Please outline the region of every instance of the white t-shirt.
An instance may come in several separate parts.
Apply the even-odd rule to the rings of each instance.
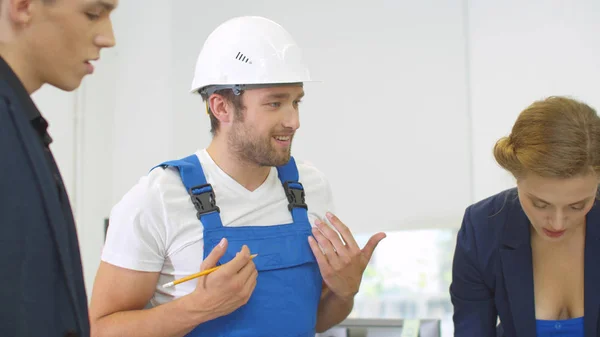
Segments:
[[[102,260],[116,266],[139,271],[160,272],[159,278],[155,293],[151,301],[152,305],[158,305],[190,293],[196,288],[197,280],[188,281],[173,287],[163,288],[163,284],[198,272],[203,258],[203,226],[196,216],[196,211],[176,168],[156,168],[143,178],[113,207],[110,217],[110,223],[104,248],[102,254]],[[287,207],[288,202],[278,176],[277,168],[273,167],[264,183],[254,191],[250,191],[238,183],[218,167],[205,149],[195,152],[201,163],[207,180],[213,187],[223,226],[264,226],[291,223],[293,218]],[[309,220],[313,226],[316,219],[325,220],[325,213],[329,211],[333,212],[332,196],[328,181],[322,173],[314,167],[296,160],[299,173],[299,181],[304,185]]]

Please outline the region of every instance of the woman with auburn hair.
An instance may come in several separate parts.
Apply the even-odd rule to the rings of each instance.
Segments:
[[[564,97],[551,97],[532,104],[521,112],[509,136],[501,138],[494,147],[494,156],[499,165],[515,177],[517,187],[499,193],[467,207],[457,238],[450,295],[454,308],[453,320],[456,337],[533,337],[561,336],[566,337],[600,337],[599,320],[600,298],[600,207],[597,202],[600,167],[600,119],[594,109],[584,103]]]

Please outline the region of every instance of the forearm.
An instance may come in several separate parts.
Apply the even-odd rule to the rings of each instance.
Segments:
[[[326,292],[322,298],[319,305],[317,317],[316,332],[323,332],[340,323],[349,315],[353,308],[354,302],[354,297],[347,299],[343,299],[335,295],[332,291],[326,290]]]
[[[118,312],[102,317],[91,322],[91,337],[119,337],[123,336],[134,337],[183,337],[198,325],[217,317],[208,313],[195,313],[189,309],[191,307],[188,303],[194,299],[188,295],[171,302],[149,309]]]

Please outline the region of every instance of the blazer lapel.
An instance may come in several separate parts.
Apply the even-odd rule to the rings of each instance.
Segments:
[[[506,287],[508,301],[517,336],[528,337],[536,335],[535,320],[535,313],[534,290],[532,260],[532,255],[530,241],[530,227],[529,222],[519,203],[518,199],[506,203],[512,203],[505,230],[502,240],[503,245],[500,252],[503,275]]]
[[[50,226],[62,266],[74,311],[78,317],[80,326],[83,330],[85,326],[82,320],[88,318],[80,316],[84,308],[80,308],[76,293],[76,287],[74,281],[73,260],[71,254],[76,252],[70,252],[71,245],[67,234],[73,229],[68,227],[68,223],[64,216],[58,195],[61,192],[56,191],[54,177],[50,174],[51,170],[46,160],[44,150],[39,142],[30,140],[37,140],[37,136],[24,116],[18,116],[19,109],[26,108],[13,101],[11,103],[12,113],[27,153],[32,163],[31,167],[34,172],[48,219],[48,225]]]
[[[586,237],[585,241],[584,274],[584,329],[586,337],[595,337],[599,335],[597,331],[600,307],[600,214],[600,206],[597,201],[586,217]]]

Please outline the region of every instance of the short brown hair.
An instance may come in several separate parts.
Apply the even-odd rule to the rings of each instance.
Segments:
[[[232,104],[235,110],[236,117],[240,117],[242,116],[241,112],[243,108],[242,100],[243,90],[239,95],[235,95],[232,89],[222,89],[214,92],[214,94],[217,94],[221,96],[228,102]],[[220,121],[216,118],[210,109],[210,105],[207,105],[207,113],[209,114],[210,118],[211,127],[210,132],[214,136],[218,130],[220,125]],[[201,92],[200,94],[204,102],[208,102],[209,96],[205,93]]]
[[[535,102],[521,112],[515,123],[509,136],[499,139],[493,149],[494,156],[498,164],[518,178],[530,173],[545,177],[560,178],[569,178],[577,175],[590,173],[591,169],[600,175],[600,119],[594,109],[584,103],[566,97],[555,96]]]

